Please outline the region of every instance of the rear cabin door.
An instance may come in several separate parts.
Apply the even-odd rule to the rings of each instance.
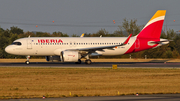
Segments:
[[[135,43],[135,49],[139,49],[140,47],[140,42],[138,38]]]

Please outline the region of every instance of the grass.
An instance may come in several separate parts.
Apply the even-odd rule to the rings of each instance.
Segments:
[[[19,68],[21,67],[14,68],[0,67],[0,99],[19,98],[26,98],[43,97],[41,96],[50,97],[68,97],[72,96],[76,97],[81,96],[111,96],[120,95],[137,94],[135,93],[144,94],[153,94],[176,93],[180,93],[180,69],[160,68],[152,68],[154,69],[148,68],[143,69],[141,68],[119,68],[115,70],[104,68]]]

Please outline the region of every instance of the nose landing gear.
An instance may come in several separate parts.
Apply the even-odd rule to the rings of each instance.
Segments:
[[[26,56],[27,60],[27,61],[24,62],[28,65],[29,63],[30,56]]]

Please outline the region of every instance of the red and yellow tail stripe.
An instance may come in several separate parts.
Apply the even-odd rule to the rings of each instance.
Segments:
[[[165,18],[166,10],[158,10],[154,15],[144,27],[137,37],[150,38],[160,38],[162,28],[163,24]]]
[[[149,21],[143,29],[147,27],[149,25],[155,22],[162,20],[164,20],[166,12],[166,10],[158,10],[154,15]]]

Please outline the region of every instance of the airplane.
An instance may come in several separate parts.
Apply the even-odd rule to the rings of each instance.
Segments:
[[[54,60],[62,62],[74,62],[80,64],[82,58],[86,58],[85,62],[86,64],[90,64],[92,63],[89,57],[92,56],[100,56],[119,55],[128,54],[145,50],[158,47],[169,43],[169,39],[161,39],[160,37],[164,20],[165,18],[166,10],[158,10],[141,31],[140,33],[133,37],[130,37],[133,35],[131,34],[127,37],[82,37],[84,38],[78,37],[34,37],[22,38],[15,40],[12,44],[7,46],[5,49],[6,52],[10,54],[18,55],[22,55],[26,56],[27,60],[27,61],[24,63],[29,64],[29,60],[30,56],[45,56],[46,60],[49,61],[54,61]]]
[[[83,34],[79,37],[84,37],[84,32]]]

